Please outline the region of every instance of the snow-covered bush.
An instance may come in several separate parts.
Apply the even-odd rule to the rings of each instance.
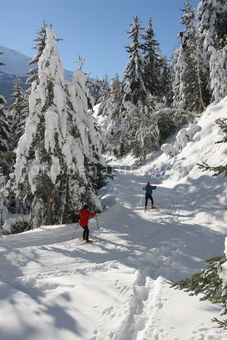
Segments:
[[[166,143],[161,146],[161,150],[165,153],[165,155],[171,158],[178,154],[178,150],[179,152],[178,148],[177,148],[173,145],[169,143]]]
[[[22,214],[14,214],[16,215],[11,215],[11,216],[7,218],[2,226],[3,232],[5,234],[18,233],[31,229],[31,214],[26,215]]]
[[[188,142],[193,140],[194,135],[199,131],[201,130],[201,127],[199,125],[195,124],[190,124],[188,128],[184,128],[179,131],[176,136],[176,142],[173,144],[167,143],[169,144],[164,144],[161,146],[161,150],[166,154],[166,156],[170,157],[170,158],[176,155],[185,147]]]
[[[187,133],[187,129],[184,128],[182,129],[178,132],[176,136],[176,140],[181,149],[185,147],[185,146],[189,140],[189,135]]]

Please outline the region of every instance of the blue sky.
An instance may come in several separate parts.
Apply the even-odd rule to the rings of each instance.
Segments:
[[[128,33],[133,17],[137,15],[140,19],[143,27],[146,27],[150,16],[153,22],[153,28],[157,39],[160,44],[162,54],[170,57],[171,53],[178,43],[177,35],[181,28],[179,21],[181,17],[185,2],[184,0],[1,0],[0,41],[0,45],[13,49],[28,56],[34,56],[33,46],[35,45],[34,40],[44,20],[49,24],[52,24],[57,37],[64,39],[58,43],[58,47],[64,68],[73,71],[76,67],[76,61],[79,55],[85,58],[84,70],[92,76],[102,77],[106,75],[110,78],[117,73],[122,74],[128,61],[128,55],[125,49],[125,45],[129,44]],[[192,6],[197,7],[199,0],[191,0]]]

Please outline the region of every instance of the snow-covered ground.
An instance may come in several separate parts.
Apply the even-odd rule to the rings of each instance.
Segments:
[[[222,176],[215,177],[209,172],[202,172],[196,164],[206,160],[211,165],[224,164],[225,144],[215,144],[222,136],[215,122],[216,118],[227,117],[227,98],[215,106],[210,106],[198,123],[201,128],[178,154],[170,160],[164,153],[154,156],[141,167],[132,165],[132,160],[128,158],[114,162],[116,176],[100,193],[105,210],[97,217],[90,220],[91,237],[95,240],[94,244],[84,244],[80,241],[82,234],[79,226],[73,241],[72,238],[76,225],[45,226],[35,230],[16,235],[0,236],[0,340],[7,340],[157,340],[227,340],[227,332],[218,328],[210,321],[214,317],[219,317],[220,307],[207,302],[200,302],[199,297],[191,296],[184,292],[170,288],[169,281],[185,278],[205,267],[204,260],[211,257],[224,255],[224,245],[227,228],[226,178]],[[143,211],[144,193],[142,189],[148,179],[157,187],[153,194],[155,202],[159,209]],[[97,220],[101,228],[98,234]],[[100,233],[103,240],[99,241]]]

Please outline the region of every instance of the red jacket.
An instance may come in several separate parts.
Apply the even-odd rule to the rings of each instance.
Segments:
[[[86,226],[88,225],[88,221],[89,217],[93,216],[97,213],[95,212],[90,212],[87,210],[83,208],[84,209],[82,209],[78,212],[80,212],[80,218],[79,222],[80,226]]]

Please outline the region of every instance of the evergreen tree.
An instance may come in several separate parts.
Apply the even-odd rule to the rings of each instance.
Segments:
[[[12,159],[14,159],[15,154],[11,152],[12,136],[10,125],[10,121],[8,113],[8,110],[4,107],[6,103],[6,102],[5,98],[1,95],[0,96],[0,177],[3,176],[0,180],[0,184],[2,187],[4,183],[8,180],[9,176],[10,169],[12,166]],[[0,62],[0,65],[5,65],[5,64]],[[0,54],[2,54],[1,51]]]
[[[138,103],[139,116],[140,118],[137,123],[136,133],[135,134],[135,138],[133,142],[133,152],[134,156],[139,158],[142,163],[145,160],[147,155],[153,151],[158,150],[159,146],[159,140],[160,136],[159,135],[160,133],[158,128],[156,119],[154,117],[154,110],[151,110],[154,99],[151,96],[151,103],[147,103],[145,106],[142,102]]]
[[[212,93],[212,100],[216,102],[218,102],[227,95],[227,83],[226,79],[227,75],[227,43],[226,46],[219,50],[216,50],[212,47],[210,47],[210,51],[212,51],[212,53],[210,57],[210,85]]]
[[[227,25],[227,4],[225,0],[203,0],[200,4],[198,11],[199,28],[201,44],[203,49],[203,68],[208,80],[208,87],[210,94],[210,99],[217,101],[227,94],[226,77],[227,68],[226,63]]]
[[[114,119],[118,112],[118,107],[122,106],[121,105],[123,94],[123,83],[120,79],[118,74],[116,74],[114,78],[112,80],[112,84],[111,88],[110,97],[115,105],[115,106],[111,115],[111,119],[112,117]]]
[[[0,66],[4,66],[5,64],[2,62],[0,62]],[[4,52],[0,52],[0,55],[4,54],[2,53]]]
[[[36,39],[33,40],[36,42],[36,46],[33,48],[36,50],[36,54],[28,64],[29,65],[34,65],[34,68],[30,70],[29,70],[28,74],[30,75],[28,79],[27,80],[27,84],[29,84],[31,85],[33,81],[38,81],[38,63],[39,59],[41,56],[45,47],[46,42],[47,32],[46,32],[48,27],[45,21],[43,25],[38,32],[38,35]]]
[[[0,152],[4,152],[9,150],[10,133],[10,129],[9,125],[7,121],[6,114],[6,110],[5,112],[4,106],[6,102],[5,98],[2,96],[0,96]]]
[[[212,53],[208,48],[212,46],[217,50],[222,49],[226,45],[227,29],[227,24],[226,26],[227,18],[227,4],[225,0],[202,0],[198,8],[199,31],[203,46],[205,62],[208,67],[209,63],[210,57]]]
[[[150,17],[148,24],[148,26],[143,35],[144,43],[143,42],[142,47],[144,58],[144,66],[143,73],[144,85],[151,95],[156,96],[160,96],[162,92],[160,81],[160,76],[159,78],[161,64],[160,55],[159,45],[155,38],[152,26],[152,21]]]
[[[15,167],[15,192],[19,191],[19,195],[32,206],[31,226],[38,226],[43,223],[48,224],[65,222],[68,210],[79,208],[83,203],[87,202],[93,205],[93,207],[101,209],[100,204],[95,194],[95,188],[91,186],[86,172],[85,155],[90,154],[94,161],[96,149],[91,153],[89,145],[89,134],[88,129],[85,125],[84,108],[87,104],[87,98],[82,88],[86,81],[81,78],[80,84],[75,88],[74,83],[65,85],[64,75],[56,45],[56,40],[52,30],[47,28],[45,46],[38,62],[38,74],[40,81],[37,85],[32,87],[29,102],[29,116],[26,123],[25,132],[18,143],[17,160]]]
[[[109,122],[116,120],[114,119],[118,120],[120,116],[120,110],[122,105],[123,93],[123,84],[119,77],[117,73],[116,76],[112,79],[110,91],[106,99],[100,103],[99,110],[99,115],[106,116]]]
[[[107,75],[102,79],[100,79],[99,84],[100,82],[99,97],[99,102],[106,100],[106,99],[108,96],[110,92],[110,88],[109,81]]]
[[[142,30],[139,18],[135,16],[131,25],[131,29],[128,36],[132,39],[132,43],[125,48],[129,54],[129,61],[125,69],[124,74],[124,78],[125,84],[124,88],[125,96],[124,101],[130,101],[136,105],[139,100],[143,101],[146,97],[147,92],[146,91],[146,87],[144,83],[144,62],[141,53],[142,46],[141,41],[142,35],[141,30]]]
[[[207,99],[205,76],[203,72],[202,63],[202,57],[195,18],[195,12],[190,3],[189,0],[187,0],[183,11],[183,15],[180,22],[185,26],[185,30],[178,35],[181,37],[181,46],[176,54],[174,62],[174,68],[175,78],[173,82],[173,103],[174,107],[197,112],[202,112],[205,108]]]
[[[9,126],[7,122],[5,113],[4,106],[6,103],[6,102],[5,98],[1,95],[0,96],[0,152],[3,152],[8,150],[9,148]],[[4,63],[0,62],[0,66],[5,65]],[[4,53],[0,52],[0,55]]]
[[[171,284],[171,287],[178,288],[190,293],[190,295],[197,295],[201,293],[204,295],[199,300],[208,300],[212,302],[212,303],[216,303],[220,304],[223,308],[222,315],[227,314],[227,287],[223,287],[223,282],[220,277],[220,273],[222,268],[222,265],[226,263],[226,257],[218,257],[214,258],[208,259],[206,261],[208,264],[206,268],[200,272],[195,274],[190,278],[178,281]],[[212,320],[218,322],[220,328],[227,329],[227,319],[223,321],[220,321],[216,318]]]
[[[185,53],[182,47],[179,48],[173,52],[172,61],[172,68],[174,76],[173,77],[172,89],[173,93],[173,107],[177,109],[185,110],[187,109],[186,92],[186,86],[185,77],[187,66]]]
[[[122,155],[119,145],[122,144],[118,142],[123,138],[123,118],[122,113],[123,105],[122,103],[124,95],[123,90],[123,84],[122,80],[120,80],[117,74],[112,80],[111,84],[111,88],[107,99],[100,104],[99,109],[98,115],[102,115],[105,120],[105,124],[102,133],[104,137],[103,140],[105,146],[105,150],[116,156]]]
[[[162,56],[160,58],[160,72],[159,77],[160,91],[159,95],[161,97],[162,95],[162,99],[164,102],[164,106],[169,107],[172,105],[172,96],[173,98],[172,89],[172,71],[171,67],[168,62],[166,57]]]
[[[29,107],[28,106],[28,97],[27,93],[23,90],[21,86],[21,82],[19,78],[16,78],[15,83],[13,87],[12,99],[14,100],[13,104],[9,107],[9,109],[11,120],[11,128],[13,132],[13,143],[12,147],[14,148],[17,147],[18,142],[21,136],[23,135],[25,127],[26,120],[28,116]]]
[[[96,206],[99,206],[99,203],[95,195],[95,189],[99,188],[104,184],[105,180],[105,176],[102,176],[103,167],[107,167],[102,156],[103,146],[100,133],[95,122],[95,120],[92,115],[92,111],[89,111],[89,104],[92,100],[88,87],[86,86],[87,82],[87,75],[80,68],[75,71],[73,75],[73,79],[72,83],[75,90],[76,98],[75,96],[74,103],[72,99],[74,110],[77,113],[81,120],[81,122],[77,121],[74,122],[81,128],[80,136],[82,143],[83,148],[85,173],[88,175],[86,179],[89,183],[90,189],[87,190],[87,194],[93,197],[93,200],[96,201]],[[85,201],[89,201],[89,197],[87,197]]]
[[[11,152],[12,136],[12,131],[10,127],[8,113],[4,106],[6,102],[4,97],[0,95],[0,173],[5,176],[5,181],[8,179],[9,175],[10,169],[12,166],[12,160],[14,159],[15,155],[15,154]]]
[[[8,191],[4,189],[9,177],[12,168],[13,163],[14,165],[15,155],[12,151],[11,153],[12,139],[12,131],[10,128],[8,111],[4,107],[6,101],[4,97],[0,95],[0,219],[1,225],[3,224],[5,219],[8,215],[8,211],[6,203],[7,203],[7,196]],[[0,65],[5,65],[4,63],[0,62]]]
[[[133,41],[129,46],[130,58],[123,81],[121,81],[117,78],[113,79],[111,91],[106,101],[102,102],[99,108],[99,114],[105,117],[104,132],[104,141],[107,151],[114,154],[117,157],[121,157],[130,152],[142,161],[145,160],[146,156],[158,149],[161,143],[173,133],[174,133],[179,126],[179,122],[185,121],[184,116],[175,122],[176,118],[175,110],[169,110],[160,113],[160,108],[163,108],[164,103],[171,101],[170,78],[170,70],[167,64],[166,59],[157,54],[156,51],[158,45],[153,35],[152,25],[150,20],[148,29],[146,33],[145,44],[139,43],[142,36],[141,29],[138,17],[135,17],[131,29],[130,36]],[[152,67],[153,73],[157,74],[155,87],[158,84],[158,89],[156,92],[147,88],[149,82],[144,81],[145,77],[145,67]],[[140,56],[143,49],[146,58]],[[154,78],[151,73],[150,86]],[[167,112],[173,115],[173,120],[170,116],[169,118]],[[166,97],[160,101],[161,95]],[[165,132],[160,131],[164,126]],[[151,92],[155,92],[154,96]]]
[[[94,105],[98,104],[106,100],[110,91],[110,88],[107,76],[102,79],[99,79],[98,76],[95,80],[91,79],[87,79],[87,86],[91,95],[93,99]]]

